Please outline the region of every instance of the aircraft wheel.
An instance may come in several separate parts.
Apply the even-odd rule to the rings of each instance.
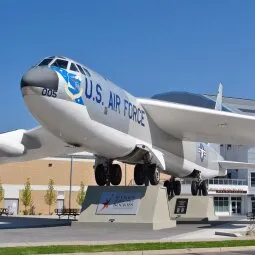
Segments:
[[[197,181],[193,180],[191,184],[191,192],[193,196],[197,196],[198,192],[198,185]]]
[[[173,185],[174,193],[175,195],[179,196],[181,193],[181,182],[179,180],[175,180],[177,181],[174,181]]]
[[[143,164],[136,164],[135,168],[134,169],[134,180],[136,185],[143,185],[145,182],[145,170]]]
[[[160,180],[160,172],[157,166],[155,165],[157,164],[152,164],[151,166],[150,164],[149,171],[149,176],[150,184],[153,185],[158,185],[158,184]]]
[[[167,195],[170,196],[171,194],[171,184],[169,180],[167,180],[165,181],[163,186],[167,188]]]
[[[122,173],[121,168],[119,164],[112,164],[110,167],[110,181],[112,185],[119,185],[121,183],[122,177]]]
[[[202,194],[203,196],[207,196],[208,194],[208,188],[207,181],[202,181],[200,185],[200,190],[201,188]]]
[[[102,186],[104,186],[105,185],[107,181],[106,172],[104,167],[103,164],[100,164],[96,166],[95,173],[95,178],[97,185]]]

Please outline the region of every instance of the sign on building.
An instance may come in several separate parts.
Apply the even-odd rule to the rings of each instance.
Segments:
[[[113,215],[136,215],[138,211],[142,194],[137,192],[136,193],[114,192],[103,192],[101,195],[98,206],[97,207],[96,214]]]

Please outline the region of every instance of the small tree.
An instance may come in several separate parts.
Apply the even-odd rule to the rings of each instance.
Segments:
[[[48,189],[46,193],[44,198],[46,203],[49,207],[49,214],[51,214],[51,209],[52,205],[56,203],[57,199],[57,195],[55,190],[54,189],[54,181],[51,179],[49,180]]]
[[[25,188],[22,191],[22,196],[21,200],[23,204],[25,207],[24,215],[28,213],[27,208],[29,206],[31,206],[33,201],[32,202],[32,198],[31,185],[30,180],[28,177],[27,180],[25,184]]]
[[[83,182],[81,182],[80,187],[80,189],[77,195],[76,201],[81,207],[83,203],[85,198],[86,193],[85,190],[85,186]]]
[[[0,181],[0,201],[1,203],[4,198],[4,191],[1,180]]]

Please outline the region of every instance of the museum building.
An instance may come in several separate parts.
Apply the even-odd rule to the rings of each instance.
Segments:
[[[216,214],[224,216],[233,215],[244,215],[248,212],[255,211],[255,169],[233,169],[228,171],[227,176],[220,178],[216,178],[209,180],[209,194],[213,195]],[[226,144],[221,145],[221,154],[225,159],[225,160],[255,163],[255,147],[253,148],[245,146]],[[229,97],[223,97],[223,105],[227,108],[234,112],[251,116],[255,116],[255,100]],[[215,100],[215,96],[205,95],[209,98]]]

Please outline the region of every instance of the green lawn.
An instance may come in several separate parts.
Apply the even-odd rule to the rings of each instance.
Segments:
[[[231,241],[222,241],[200,242],[176,242],[154,243],[147,243],[125,244],[103,245],[69,245],[49,246],[27,247],[16,247],[0,248],[0,254],[9,255],[37,254],[71,253],[86,252],[100,252],[123,251],[127,251],[150,250],[175,249],[196,248],[202,248],[225,247],[248,246],[255,246],[255,240],[233,240]]]

